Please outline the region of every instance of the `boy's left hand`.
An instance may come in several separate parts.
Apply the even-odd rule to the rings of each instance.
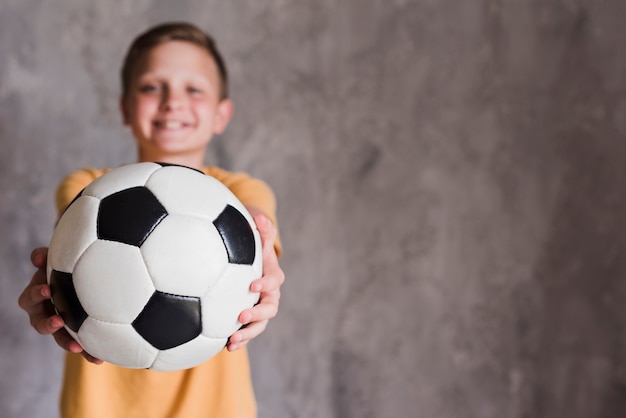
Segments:
[[[254,220],[260,233],[262,244],[263,276],[251,283],[250,290],[254,292],[261,292],[258,304],[251,308],[244,310],[237,319],[245,326],[231,335],[227,347],[228,351],[233,351],[242,347],[265,330],[270,319],[277,315],[280,296],[280,287],[284,281],[285,277],[283,272],[279,265],[274,247],[277,232],[276,228],[268,218],[262,214],[254,215]]]

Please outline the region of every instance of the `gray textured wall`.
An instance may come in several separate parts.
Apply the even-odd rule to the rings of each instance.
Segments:
[[[215,33],[229,63],[237,114],[227,133],[214,142],[210,162],[251,172],[272,184],[280,201],[279,213],[286,252],[281,262],[287,277],[279,316],[250,347],[261,418],[522,417],[614,418],[626,415],[626,320],[621,301],[626,295],[626,201],[623,183],[626,176],[626,55],[624,51],[626,4],[622,0],[432,1],[425,0],[261,1],[123,1],[109,2],[0,0],[0,299],[0,416],[11,418],[55,417],[61,355],[50,339],[36,335],[15,302],[32,272],[28,259],[31,248],[48,243],[54,219],[52,189],[64,174],[79,167],[116,165],[134,160],[132,140],[121,126],[117,110],[118,66],[130,38],[150,24],[170,19],[190,19]]]

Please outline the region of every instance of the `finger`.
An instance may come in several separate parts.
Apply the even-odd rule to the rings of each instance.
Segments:
[[[261,292],[259,299],[256,305],[250,309],[254,310],[259,306],[269,304],[278,307],[281,295],[280,289],[276,289],[274,290]]]
[[[27,303],[34,305],[38,305],[48,300],[52,297],[52,292],[49,285],[46,283],[42,283],[44,284],[40,284],[33,286],[31,286],[27,293]]]
[[[254,217],[254,220],[261,237],[263,250],[264,252],[270,249],[274,251],[273,249],[277,233],[277,231],[273,223],[263,214],[259,214]]]
[[[79,353],[88,361],[95,364],[102,364],[103,361],[93,356],[86,352],[78,342],[74,340],[68,332],[64,328],[53,335],[53,336],[57,344],[62,348],[67,351],[74,353]]]
[[[41,268],[45,266],[47,262],[47,255],[48,251],[47,247],[38,247],[40,248],[35,248],[31,253],[31,260],[32,264],[36,267]]]
[[[283,271],[280,267],[273,249],[272,248],[272,253],[263,258],[263,277],[255,280],[250,284],[250,289],[252,292],[271,291],[279,289],[285,280],[285,275]]]
[[[83,349],[82,353],[81,353],[84,358],[91,363],[98,365],[102,364],[103,362],[102,360],[95,357],[89,354],[85,351]]]
[[[30,321],[31,325],[36,331],[42,335],[48,335],[53,334],[57,332],[62,328],[64,323],[61,317],[57,315],[50,316],[47,314],[38,314],[36,315],[30,315]]]
[[[29,313],[34,312],[41,311],[42,303],[50,299],[50,287],[46,284],[41,284],[43,285],[28,286],[22,293],[18,299],[18,305],[24,310]]]
[[[275,252],[272,246],[269,251],[264,251],[263,258],[263,278],[270,278],[276,281],[279,287],[284,282],[285,276],[283,271],[280,266]]]
[[[229,352],[232,352],[242,348],[247,345],[250,340],[249,339],[238,343],[236,343],[229,342],[226,347]]]
[[[70,352],[75,353],[79,353],[83,352],[83,348],[77,343],[65,329],[62,329],[57,332],[53,334],[53,336],[57,344],[63,349]]]
[[[273,271],[270,267],[265,266],[264,270],[263,277],[262,277],[251,282],[250,287],[250,291],[255,292],[262,292],[260,291],[269,292],[274,291],[279,289],[284,282],[285,278],[283,271],[279,268]]]
[[[277,235],[277,230],[274,224],[263,214],[259,214],[254,217],[254,219],[261,236],[262,243],[263,275],[271,274],[275,274],[281,284],[284,280],[284,274],[280,268],[275,248],[275,242]]]
[[[244,346],[252,339],[256,337],[262,333],[266,329],[268,322],[267,320],[263,321],[255,322],[247,326],[242,328],[236,332],[230,337],[229,342],[227,347],[229,351],[233,351]]]
[[[239,322],[245,325],[256,322],[261,321],[267,320],[275,317],[277,313],[278,309],[278,303],[273,303],[273,301],[269,303],[260,303],[252,308],[246,310],[241,313],[238,318]]]

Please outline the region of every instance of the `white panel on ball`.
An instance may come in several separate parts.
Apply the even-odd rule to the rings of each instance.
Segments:
[[[77,295],[88,314],[101,321],[116,323],[131,323],[142,310],[155,290],[141,255],[139,248],[116,242],[110,241],[97,240],[86,250],[76,266],[74,272],[74,283]]]
[[[213,356],[221,351],[225,346],[228,338],[210,338],[200,335],[193,340],[188,342],[183,345],[174,348],[159,352],[159,353],[151,368],[155,370],[166,371],[189,368],[193,367],[203,362],[208,358]]]
[[[97,238],[96,229],[97,217],[100,200],[94,197],[80,196],[66,211],[60,219],[56,227],[59,232],[54,234],[50,244],[48,270],[53,269],[65,272],[72,272],[77,261],[85,249],[91,245]]]
[[[144,163],[137,163],[119,167],[109,172],[104,176],[96,179],[85,188],[84,194],[97,197],[101,199],[109,195],[128,188],[144,186],[151,174],[158,170],[161,166],[155,163],[146,162]]]
[[[238,320],[238,316],[242,311],[255,305],[259,299],[259,293],[249,291],[249,286],[252,281],[251,266],[230,264],[218,284],[201,298],[202,310],[203,335],[214,338],[229,336],[242,325]]]
[[[141,250],[148,271],[156,289],[167,293],[192,296],[202,295],[218,281],[228,264],[228,256],[221,238],[218,232],[209,220],[176,215],[168,215],[151,234],[143,244]]]
[[[124,367],[137,368],[149,368],[152,364],[157,356],[158,350],[145,341],[134,329],[131,324],[116,324],[99,321],[89,316],[82,325],[78,333],[78,338],[80,343],[89,354],[97,358],[106,358],[108,362],[111,362]]]
[[[224,202],[235,200],[230,195],[230,190],[216,179],[196,171],[180,167],[172,166],[163,168],[150,177],[146,184],[170,214],[181,214],[200,217],[213,220],[221,213],[225,206]]]

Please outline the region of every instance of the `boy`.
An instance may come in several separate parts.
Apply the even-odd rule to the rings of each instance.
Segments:
[[[67,351],[64,380],[61,398],[61,414],[62,418],[163,417],[255,417],[256,409],[245,346],[249,340],[263,332],[269,319],[276,315],[284,275],[277,261],[281,248],[277,237],[274,196],[266,184],[241,173],[231,173],[216,167],[204,167],[205,154],[212,135],[223,133],[233,113],[233,104],[228,98],[226,67],[212,39],[193,25],[182,23],[158,25],[141,35],[131,44],[122,69],[122,95],[120,105],[124,124],[129,127],[137,143],[139,161],[155,161],[179,164],[197,168],[217,178],[229,187],[254,216],[263,242],[263,277],[251,283],[251,290],[261,292],[260,301],[256,306],[241,313],[239,319],[245,326],[231,336],[226,350],[195,368],[168,373],[146,370],[126,369],[109,364],[92,357],[64,330],[62,318],[54,313],[50,300],[50,290],[46,283],[45,269],[47,249],[41,248],[32,251],[31,259],[37,271],[19,298],[19,304],[29,315],[32,326],[41,334],[52,334],[58,344]],[[60,184],[57,194],[57,207],[60,213],[80,190],[107,170],[84,169],[69,176]]]

